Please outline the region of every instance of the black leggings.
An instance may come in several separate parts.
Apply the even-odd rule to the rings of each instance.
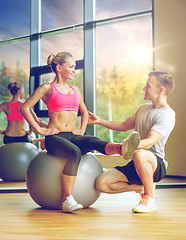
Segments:
[[[63,172],[65,175],[76,176],[77,174],[78,167],[81,159],[81,155],[90,152],[94,150],[96,150],[106,155],[105,150],[105,146],[106,146],[108,142],[101,139],[93,136],[81,135],[74,135],[70,132],[61,132],[59,133],[54,135],[46,136],[45,139],[45,147],[49,154],[53,155],[57,157],[61,157],[67,159]]]
[[[25,142],[32,143],[32,140],[28,134],[27,134],[24,136],[13,137],[4,135],[4,139],[3,140],[4,144],[12,143],[21,142]]]

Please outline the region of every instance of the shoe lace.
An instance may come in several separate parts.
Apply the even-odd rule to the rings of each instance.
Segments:
[[[148,195],[143,195],[143,197],[141,193],[142,200],[141,198],[140,204],[145,205],[147,205],[149,197]]]
[[[144,198],[144,193],[140,193],[142,192],[139,193],[142,200],[143,196]]]
[[[138,192],[135,193],[140,194],[140,198],[142,199],[144,195],[144,193]]]

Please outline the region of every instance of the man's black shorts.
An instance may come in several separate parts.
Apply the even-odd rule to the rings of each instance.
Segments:
[[[129,184],[135,184],[142,185],[141,179],[139,177],[136,171],[133,160],[126,165],[124,166],[116,166],[115,168],[119,171],[123,173],[127,178],[129,182]],[[154,173],[153,180],[154,182],[158,182],[165,177],[166,173],[166,168],[162,158],[158,157],[160,156],[155,155],[157,159],[157,168],[155,172]]]

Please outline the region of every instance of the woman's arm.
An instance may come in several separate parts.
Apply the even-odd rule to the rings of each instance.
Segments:
[[[38,134],[45,136],[55,134],[59,132],[57,129],[42,128],[38,123],[32,114],[32,110],[31,110],[35,104],[47,94],[49,90],[49,85],[47,84],[42,84],[42,85],[38,87],[35,91],[23,104],[21,108],[21,112],[27,121],[34,129]]]
[[[6,112],[7,102],[2,102],[4,103],[0,104],[0,113],[3,112],[7,113]],[[3,134],[7,131],[5,130],[0,129],[0,134]]]
[[[0,105],[0,113],[4,111],[5,102],[1,104]]]
[[[81,125],[80,129],[76,129],[72,131],[73,134],[78,135],[84,135],[84,133],[85,133],[88,122],[88,112],[86,106],[84,102],[81,94],[79,90],[77,88],[76,90],[78,91],[80,98],[80,104],[79,109],[81,113]]]
[[[34,109],[31,109],[31,113],[35,120],[37,122],[40,127],[45,127],[45,128],[49,125],[41,119],[37,117],[36,113],[32,110]]]
[[[33,127],[29,125],[29,128],[31,128],[27,131],[25,132],[29,135],[31,135],[31,134],[34,130],[34,128]],[[18,107],[18,113],[23,115],[21,111],[21,106],[22,108],[23,103],[20,103]]]
[[[42,119],[38,118],[34,111],[32,110],[34,109],[31,109],[31,113],[33,117],[40,127],[47,128],[48,124],[43,121]],[[29,132],[28,130],[27,133],[29,136],[34,130],[33,126],[30,126]]]

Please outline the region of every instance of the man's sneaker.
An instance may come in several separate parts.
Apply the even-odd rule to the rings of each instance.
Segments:
[[[68,213],[82,209],[83,207],[82,205],[77,203],[73,197],[74,196],[70,195],[68,196],[67,196],[65,200],[62,204],[62,212],[66,212]]]
[[[127,160],[131,159],[134,153],[134,152],[138,146],[140,141],[140,136],[138,132],[136,131],[135,131],[128,137],[130,138],[125,139],[121,144],[121,149],[123,158],[126,160]]]
[[[137,213],[146,213],[151,212],[156,210],[156,208],[154,199],[152,199],[149,195],[145,195],[141,194],[142,199],[141,200],[139,204],[134,208],[133,207],[132,212]]]

